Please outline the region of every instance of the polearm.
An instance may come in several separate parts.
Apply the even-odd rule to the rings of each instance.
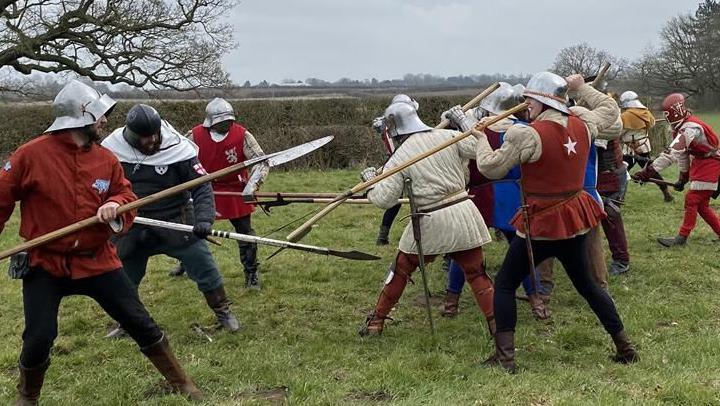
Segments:
[[[636,179],[631,177],[634,182],[641,183],[654,183],[654,184],[667,186],[674,187],[675,183],[663,180],[652,178],[646,179],[648,180],[643,181]]]
[[[430,296],[427,281],[424,256],[424,252],[422,246],[422,237],[420,219],[424,216],[429,216],[429,214],[420,213],[418,209],[414,198],[411,178],[405,178],[405,184],[406,190],[409,197],[411,224],[413,232],[413,236],[417,249],[418,263],[418,267],[420,271],[423,285],[423,290],[428,320],[431,334],[434,338],[435,332],[430,301]]]
[[[597,89],[600,84],[601,84],[608,72],[611,65],[609,62],[605,62],[600,69],[596,77],[591,84],[592,87]]]
[[[462,107],[462,111],[465,112],[476,106],[481,101],[491,93],[498,89],[500,86],[498,82],[495,82],[464,105]],[[443,118],[439,124],[434,129],[443,129],[447,127],[450,123],[449,119]]]
[[[297,244],[284,241],[218,230],[213,229],[210,233],[211,236],[230,239],[238,241],[267,245],[284,248],[299,250],[311,253],[337,257],[354,260],[377,260],[381,258],[379,257],[359,251],[343,251],[333,250],[328,248],[302,244]],[[193,226],[141,217],[136,217],[134,223],[191,233],[193,232]]]
[[[250,159],[172,187],[121,206],[116,209],[118,215],[137,209],[165,198],[182,192],[218,178],[228,175],[255,164],[268,161],[272,166],[287,162],[321,147],[331,141],[333,136],[322,138],[278,152]],[[0,260],[15,254],[53,241],[76,232],[84,228],[101,223],[97,216],[93,216],[30,240],[20,244],[10,249],[0,252]]]
[[[324,208],[303,224],[288,235],[286,239],[290,241],[295,242],[299,240],[306,235],[314,224],[345,201],[351,196],[368,188],[416,163],[421,160],[442,150],[472,135],[473,130],[482,132],[485,128],[527,108],[528,104],[524,102],[508,110],[503,113],[493,117],[483,123],[479,123],[475,128],[462,133],[454,138],[450,139],[427,151],[414,157],[407,161],[395,167],[387,169],[377,176],[365,182],[361,182],[345,192],[336,196],[335,201]]]
[[[256,192],[254,195],[255,198],[324,198],[334,198],[338,194],[331,192]],[[242,193],[237,192],[219,191],[215,191],[214,194],[217,195],[238,196],[242,196]]]
[[[520,190],[521,208],[525,230],[525,234],[526,252],[528,256],[528,265],[531,284],[536,293],[540,293],[540,287],[536,275],[534,256],[531,238],[530,217],[521,175],[521,177],[518,181]]]

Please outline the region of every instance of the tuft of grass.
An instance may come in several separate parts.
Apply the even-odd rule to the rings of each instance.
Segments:
[[[191,324],[212,325],[213,317],[193,283],[186,278],[170,279],[166,274],[175,261],[161,256],[152,259],[139,293],[150,312],[166,331],[177,355],[212,405],[261,404],[452,404],[530,404],[537,405],[592,404],[720,404],[720,302],[714,294],[720,284],[719,246],[710,228],[700,220],[686,247],[665,250],[654,241],[655,236],[675,234],[682,218],[682,194],[676,193],[674,203],[664,203],[656,186],[631,184],[623,210],[630,246],[631,270],[627,275],[610,278],[610,289],[632,340],[638,345],[642,361],[630,366],[614,364],[607,358],[613,351],[612,343],[558,266],[555,292],[550,307],[553,312],[551,324],[534,322],[525,301],[518,304],[517,357],[520,373],[514,376],[480,366],[480,362],[494,350],[483,319],[466,288],[457,319],[441,319],[437,300],[433,310],[437,331],[435,339],[429,336],[420,283],[408,286],[382,338],[361,339],[356,332],[375,302],[396,248],[374,246],[382,211],[370,206],[344,205],[322,220],[302,242],[342,249],[354,248],[383,256],[380,262],[354,262],[288,250],[269,260],[264,260],[275,249],[260,247],[263,291],[257,292],[243,290],[243,274],[235,244],[227,240],[222,247],[212,246],[244,330],[235,335],[209,330],[213,342],[191,329]],[[60,330],[41,400],[42,404],[121,404],[174,405],[187,403],[181,396],[162,394],[157,385],[161,378],[131,341],[102,339],[111,321],[89,297],[69,297],[61,304]],[[0,286],[0,403],[7,404],[14,397],[23,324],[21,282],[6,279]],[[274,172],[264,187],[265,191],[341,191],[358,182],[358,170]],[[270,216],[257,212],[252,221],[260,236],[319,206],[297,204],[274,209]],[[494,242],[486,246],[489,272],[494,276],[503,259],[506,242]],[[429,284],[434,296],[441,297],[446,282],[438,261],[429,265]],[[17,244],[18,213],[9,221],[0,240],[0,249]],[[390,239],[396,244],[407,219],[394,225]],[[293,227],[272,235],[282,239]],[[231,230],[229,223],[220,221],[216,227]],[[674,179],[677,174],[669,171],[667,178]]]

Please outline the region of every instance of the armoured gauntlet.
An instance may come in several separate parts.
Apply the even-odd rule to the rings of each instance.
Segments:
[[[472,128],[474,124],[473,120],[466,116],[461,107],[462,106],[457,105],[446,111],[442,115],[442,117],[448,119],[453,126],[464,132],[468,131]]]

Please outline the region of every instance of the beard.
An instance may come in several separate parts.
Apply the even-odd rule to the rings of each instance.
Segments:
[[[80,128],[80,132],[87,140],[86,146],[94,143],[97,144],[101,141],[101,135],[99,130],[97,129],[95,125],[90,125]]]
[[[147,156],[153,155],[157,153],[160,149],[162,140],[162,138],[158,136],[156,141],[152,143],[145,145],[141,144],[137,149],[143,154]]]

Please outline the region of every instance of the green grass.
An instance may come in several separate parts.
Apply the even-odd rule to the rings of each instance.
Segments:
[[[517,337],[519,374],[513,376],[478,365],[493,349],[483,318],[467,291],[462,295],[460,316],[451,320],[440,318],[437,305],[434,312],[438,341],[430,340],[419,285],[409,285],[381,339],[362,339],[355,333],[374,304],[395,248],[374,246],[381,210],[367,206],[343,206],[321,221],[303,242],[342,249],[353,248],[383,256],[380,262],[353,262],[289,250],[266,262],[273,248],[261,247],[263,292],[245,292],[236,247],[231,240],[214,249],[225,277],[226,287],[245,329],[236,335],[212,331],[213,343],[189,329],[192,322],[210,325],[214,320],[202,297],[187,278],[171,279],[165,275],[175,262],[162,256],[152,260],[140,294],[152,315],[167,332],[179,358],[207,396],[207,404],[265,404],[285,401],[291,404],[493,404],[549,405],[602,404],[720,404],[720,301],[715,294],[720,286],[719,246],[709,228],[701,220],[686,248],[663,250],[653,239],[658,235],[674,235],[682,218],[682,195],[676,193],[676,202],[665,204],[657,187],[631,184],[624,211],[632,258],[631,271],[627,276],[611,277],[610,288],[631,338],[636,342],[643,360],[628,367],[607,360],[613,345],[563,273],[558,271],[556,293],[550,305],[554,321],[545,325],[532,320],[527,303],[520,302]],[[153,390],[160,377],[129,340],[113,341],[102,339],[111,321],[89,297],[70,297],[61,305],[60,330],[41,400],[43,404],[128,404],[173,405],[185,402],[178,396],[163,396]],[[5,279],[0,288],[0,403],[8,404],[14,396],[23,323],[20,282]],[[358,182],[358,170],[273,173],[264,191],[340,191]],[[259,234],[264,234],[307,212],[312,206],[299,204],[274,209],[271,217],[256,212],[253,222]],[[494,275],[500,266],[507,244],[495,241],[486,247],[489,271]],[[432,263],[429,271],[431,292],[439,298],[446,282],[439,263]],[[16,244],[18,216],[13,216],[0,240],[0,249]],[[392,240],[396,243],[406,219],[393,227]],[[226,222],[219,222],[218,228],[230,229]],[[271,390],[288,388],[278,396]],[[283,239],[286,231],[274,234]]]

